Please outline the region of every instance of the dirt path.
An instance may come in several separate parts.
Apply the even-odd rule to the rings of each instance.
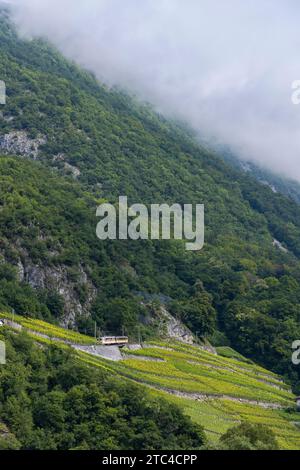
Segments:
[[[211,394],[191,393],[178,391],[172,389],[153,387],[166,392],[167,393],[183,398],[185,398],[197,401],[202,401],[214,399],[234,401],[235,402],[258,406],[262,408],[269,409],[282,409],[286,407],[277,403],[266,402],[235,397],[229,395]]]

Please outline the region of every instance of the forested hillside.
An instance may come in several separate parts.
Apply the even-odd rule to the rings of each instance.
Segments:
[[[147,293],[168,299],[168,309],[200,337],[207,337],[215,346],[231,345],[249,358],[289,378],[297,391],[300,387],[298,369],[291,364],[291,342],[300,337],[300,207],[289,199],[225,164],[216,154],[203,148],[179,126],[165,119],[120,91],[107,89],[90,74],[70,63],[44,41],[20,39],[3,13],[0,28],[0,78],[7,84],[7,101],[0,124],[0,254],[0,308],[76,327],[92,335],[95,320],[102,331],[118,334],[124,332],[134,339],[140,333],[144,339],[159,335],[155,309],[141,301]],[[188,253],[180,241],[132,241],[100,242],[96,237],[96,206],[103,201],[116,202],[120,195],[127,195],[130,203],[205,203],[206,242],[202,252]]]
[[[175,406],[160,398],[153,398],[145,391],[137,387],[112,378],[100,370],[96,371],[79,364],[70,352],[53,346],[42,350],[26,335],[17,335],[7,332],[0,338],[6,341],[9,363],[0,369],[0,417],[9,427],[10,435],[1,436],[1,423],[0,427],[0,449],[62,450],[69,449],[84,450],[173,449],[192,449],[200,448],[206,440],[201,426],[194,424]]]
[[[235,169],[237,168],[255,177],[259,181],[263,184],[267,186],[275,193],[279,192],[287,196],[296,202],[300,204],[300,183],[297,181],[282,175],[277,174],[253,162],[240,160],[227,149],[219,148],[220,154],[226,162],[230,163]]]
[[[283,382],[281,377],[257,365],[227,347],[218,348],[218,355],[207,351],[200,346],[192,345],[169,339],[164,341],[155,340],[139,346],[121,348],[113,361],[108,346],[99,346],[95,339],[41,320],[0,312],[0,319],[4,323],[0,330],[0,339],[7,344],[7,364],[0,368],[0,449],[90,449],[200,449],[246,449],[250,450],[299,449],[300,437],[298,426],[298,415],[294,406],[294,397],[288,385]]]

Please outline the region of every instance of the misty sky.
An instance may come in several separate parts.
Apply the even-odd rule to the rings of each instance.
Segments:
[[[181,118],[187,121],[206,138],[230,145],[240,156],[260,162],[278,172],[300,179],[300,107],[291,103],[291,85],[294,80],[300,80],[300,1],[294,0],[81,0],[11,0],[15,5],[15,19],[22,33],[31,36],[46,36],[68,56],[96,73],[99,78],[107,83],[120,85],[155,105],[159,111]]]

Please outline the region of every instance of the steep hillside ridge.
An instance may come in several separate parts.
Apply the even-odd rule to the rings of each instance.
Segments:
[[[297,388],[299,372],[290,359],[292,342],[300,336],[299,320],[300,288],[300,207],[289,199],[225,164],[216,154],[200,146],[185,130],[163,118],[118,90],[110,90],[97,82],[93,76],[67,61],[50,46],[42,41],[26,41],[18,37],[6,16],[2,15],[0,26],[0,78],[7,83],[7,101],[0,124],[1,153],[15,153],[0,158],[0,225],[1,229],[0,306],[4,310],[14,309],[17,313],[46,319],[66,325],[78,326],[81,332],[93,333],[95,320],[101,331],[127,334],[148,339],[157,335],[161,320],[155,316],[155,309],[145,306],[139,292],[152,294],[169,299],[167,308],[174,317],[180,319],[195,334],[220,346],[230,343],[241,353],[290,378]],[[205,203],[205,248],[199,253],[187,253],[181,241],[156,241],[100,242],[96,237],[96,206],[103,201],[116,202],[120,195],[127,195],[130,203]],[[288,252],[272,246],[275,238]]]
[[[5,341],[7,348],[7,364],[0,367],[0,396],[1,400],[0,415],[0,450],[16,449],[27,450],[131,450],[198,449],[205,443],[206,438],[202,427],[192,422],[180,409],[161,397],[154,398],[147,390],[119,378],[118,380],[103,369],[86,367],[69,346],[43,339],[39,336],[30,335],[6,328],[0,328],[1,341]]]
[[[155,341],[144,345],[138,349],[126,348],[118,350],[121,361],[117,362],[115,357],[110,357],[105,353],[106,359],[96,354],[93,348],[106,348],[102,346],[81,346],[87,339],[75,333],[37,320],[25,320],[16,316],[15,321],[21,321],[26,328],[29,336],[44,349],[50,344],[67,352],[72,344],[74,358],[88,369],[92,368],[118,378],[118,383],[124,381],[129,384],[134,383],[147,390],[156,398],[160,397],[180,407],[195,423],[203,426],[211,442],[215,442],[226,430],[242,421],[248,421],[252,423],[264,423],[272,429],[282,449],[300,449],[300,432],[295,423],[298,419],[293,395],[281,377],[255,364],[251,364],[215,355],[200,348],[171,340],[164,342]],[[18,333],[15,326],[7,324],[2,331]],[[50,340],[49,334],[51,330],[53,335]],[[1,314],[2,319],[8,314]]]
[[[276,194],[278,192],[287,196],[292,200],[300,204],[300,183],[297,181],[281,175],[276,174],[269,170],[253,162],[240,160],[236,156],[232,155],[230,151],[220,148],[219,153],[224,159],[228,163],[242,171],[251,175],[257,180],[263,184],[267,186]]]

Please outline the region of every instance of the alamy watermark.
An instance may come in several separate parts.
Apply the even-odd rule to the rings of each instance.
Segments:
[[[193,251],[197,251],[202,249],[204,245],[204,204],[196,204],[194,208],[192,204],[185,204],[181,205],[176,203],[172,205],[162,204],[151,204],[149,209],[145,204],[134,204],[128,207],[128,198],[125,196],[120,196],[118,214],[115,206],[108,203],[101,204],[97,209],[96,215],[101,218],[96,230],[97,237],[101,240],[125,240],[129,239],[134,240],[168,240],[172,239],[179,240],[186,240],[185,246],[186,250]]]
[[[6,85],[4,81],[0,80],[0,103],[1,105],[5,105],[6,103]]]
[[[300,80],[296,80],[292,82],[292,87],[291,85],[292,91],[291,100],[294,105],[300,105]]]
[[[5,365],[6,363],[6,347],[4,342],[2,341],[0,341],[0,365]]]
[[[295,365],[299,365],[300,363],[300,340],[295,340],[292,344],[292,348],[294,351],[292,354],[292,363]]]

